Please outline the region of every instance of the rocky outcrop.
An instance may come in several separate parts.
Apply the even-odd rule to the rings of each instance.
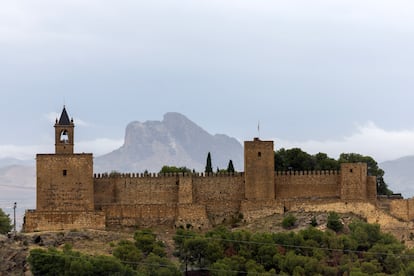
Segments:
[[[28,243],[24,236],[10,237],[4,235],[0,235],[0,276],[5,275],[32,275],[29,269],[28,262],[27,264],[26,259],[29,253]]]
[[[77,231],[73,230],[71,231],[49,232],[42,232],[27,234],[17,233],[17,236],[9,235],[10,236],[0,235],[0,276],[19,275],[23,275],[27,276],[32,275],[27,259],[32,248],[41,248],[46,249],[51,247],[60,248],[66,244],[73,246],[74,249],[92,255],[106,255],[111,254],[112,250],[111,243],[117,243],[119,240],[131,238],[131,233],[123,233],[106,231],[92,230]]]
[[[222,169],[226,168],[230,159],[232,160],[236,170],[242,170],[243,166],[243,150],[241,145],[236,139],[220,134],[212,135],[181,114],[177,113],[166,113],[164,117],[163,121],[131,122],[126,129],[124,145],[120,148],[108,154],[95,159],[95,172],[109,172],[114,170],[122,172],[142,172],[146,170],[150,172],[157,172],[161,169],[163,165],[175,166],[179,167],[183,166],[203,172],[206,161],[207,153],[211,151],[213,166],[215,170],[217,166]]]

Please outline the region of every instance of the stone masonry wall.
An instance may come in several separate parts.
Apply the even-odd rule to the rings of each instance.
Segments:
[[[242,172],[233,175],[223,174],[206,175],[202,174],[178,175],[173,174],[167,175],[146,175],[122,174],[110,176],[106,175],[98,175],[92,178],[93,184],[91,190],[86,190],[86,194],[94,191],[92,202],[94,202],[97,214],[102,214],[103,218],[89,218],[75,213],[59,212],[37,212],[29,214],[27,229],[96,228],[101,229],[103,224],[107,228],[142,227],[149,227],[159,225],[165,225],[190,224],[198,228],[206,228],[232,219],[245,212],[250,216],[263,213],[283,212],[285,208],[290,208],[294,199],[339,201],[342,189],[341,182],[344,177],[341,173],[334,171],[314,172],[277,172],[273,174],[274,187],[276,194],[273,199],[263,200],[247,199],[245,193],[245,176]],[[352,183],[362,179],[367,181],[365,185],[356,185],[357,188],[366,187],[365,193],[370,194],[368,187],[375,186],[375,178],[360,177],[357,169],[357,175]],[[76,181],[74,184],[60,187],[59,193],[75,193]],[[38,225],[34,224],[36,220],[40,221]],[[76,201],[72,194],[71,200]],[[74,204],[75,208],[83,208],[78,206]]]
[[[179,176],[179,181],[178,201],[181,204],[192,204],[193,202],[193,178],[191,177]]]
[[[412,199],[391,200],[390,203],[390,213],[394,216],[398,218],[406,221],[410,221],[414,220],[414,198],[410,198]]]
[[[244,146],[245,193],[246,199],[253,200],[266,200],[275,198],[274,183],[274,146],[273,141],[262,141],[258,138],[255,138],[254,141],[245,141]]]
[[[341,199],[350,201],[353,200],[367,200],[368,196],[367,193],[368,189],[367,185],[368,183],[367,168],[367,163],[342,163],[341,166]]]
[[[239,173],[231,176],[218,174],[220,175],[204,177],[206,176],[199,176],[193,177],[194,202],[206,206],[207,214],[212,224],[217,224],[222,222],[226,219],[236,216],[240,210],[240,204],[245,195],[244,190],[244,179],[243,174]]]
[[[196,229],[207,229],[211,227],[211,224],[207,214],[206,206],[201,204],[180,204],[178,207],[178,214],[175,223],[176,228],[181,226],[186,227],[189,225],[193,226]]]
[[[38,154],[36,158],[37,174],[37,211],[94,211],[93,168],[92,154]]]
[[[177,204],[128,204],[130,205],[122,204],[115,204],[111,205],[106,205],[101,207],[106,216],[106,226],[111,229],[118,228],[123,228],[149,227],[161,225],[173,226],[177,215]]]
[[[178,186],[179,180],[178,176],[151,176],[153,175],[141,177],[133,176],[98,177],[94,177],[94,186],[96,191],[95,196],[95,202],[97,209],[108,204],[133,205],[140,204],[171,204],[178,203]]]
[[[59,211],[61,212],[45,211],[46,212],[32,210],[34,211],[27,211],[25,215],[25,219],[23,231],[25,232],[46,231],[55,231],[77,229],[105,229],[105,214],[102,212],[67,212]]]
[[[275,172],[275,191],[277,199],[312,198],[339,198],[340,194],[340,174],[336,171],[309,171],[304,172]]]
[[[368,176],[367,179],[367,200],[372,203],[375,203],[377,200],[377,190],[376,177],[374,176]]]
[[[214,174],[207,176],[203,174],[193,175],[161,175],[141,176],[129,175],[105,176],[96,176],[94,180],[96,210],[103,210],[107,215],[107,226],[112,228],[117,225],[130,226],[148,226],[160,224],[173,224],[174,218],[193,224],[200,218],[205,221],[198,226],[205,228],[208,223],[199,215],[206,214],[208,218],[214,224],[222,222],[226,219],[236,216],[240,209],[240,203],[244,198],[244,179],[243,174],[228,175],[224,174]],[[196,213],[195,217],[184,218],[184,215],[190,215]],[[177,208],[181,209],[178,215]]]

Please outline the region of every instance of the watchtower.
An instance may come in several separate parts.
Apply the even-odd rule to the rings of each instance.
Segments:
[[[74,124],[72,119],[70,121],[65,106],[58,121],[56,119],[55,130],[55,154],[37,154],[36,158],[37,190],[37,210],[42,211],[90,211],[94,210],[93,162],[92,154],[74,154]]]
[[[244,163],[245,177],[245,198],[249,200],[262,200],[275,199],[275,186],[274,182],[275,176],[274,169],[275,171],[274,162],[274,146],[273,141],[262,141],[258,138],[254,138],[254,141],[245,141],[244,146],[244,157],[245,165]]]
[[[340,186],[341,184],[340,192],[341,192],[340,196],[342,200],[366,200],[367,198],[368,187],[367,186],[368,181],[367,168],[367,163],[342,163],[341,166],[341,179]]]

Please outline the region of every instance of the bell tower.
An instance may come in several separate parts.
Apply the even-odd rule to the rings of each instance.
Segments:
[[[74,154],[74,126],[73,119],[69,119],[65,106],[64,106],[59,120],[56,119],[55,128],[55,154]]]

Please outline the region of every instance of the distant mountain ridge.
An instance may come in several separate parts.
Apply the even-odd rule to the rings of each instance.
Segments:
[[[143,172],[147,170],[150,172],[158,172],[164,165],[175,166],[179,167],[183,166],[203,172],[208,152],[212,155],[213,168],[226,169],[230,159],[232,160],[236,170],[243,170],[243,148],[239,141],[226,135],[220,134],[212,135],[180,113],[170,112],[165,114],[162,121],[147,121],[143,123],[136,121],[129,123],[126,129],[124,145],[118,149],[108,154],[95,158],[95,172],[109,172],[113,170],[123,172]]]
[[[401,193],[405,198],[414,197],[414,179],[413,175],[414,163],[414,156],[406,156],[395,160],[387,161],[383,162],[379,164],[381,168],[385,171],[384,178],[390,189],[397,193]]]

